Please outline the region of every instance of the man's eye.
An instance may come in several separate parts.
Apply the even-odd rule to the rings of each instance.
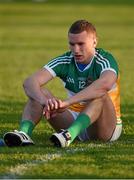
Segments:
[[[74,43],[68,43],[72,46],[74,46]]]
[[[79,46],[81,46],[85,43],[78,43]]]

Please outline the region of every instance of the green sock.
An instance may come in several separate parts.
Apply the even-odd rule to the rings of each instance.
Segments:
[[[82,131],[88,127],[89,127],[89,126],[91,123],[90,117],[87,115],[83,113],[81,114],[80,114],[70,127],[67,129],[71,136],[71,143],[76,137],[77,136],[82,132]]]
[[[35,123],[31,120],[22,120],[20,124],[20,131],[22,131],[29,135],[31,137],[33,129],[34,129],[35,125]]]

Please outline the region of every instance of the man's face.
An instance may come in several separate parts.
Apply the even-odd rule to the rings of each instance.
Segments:
[[[76,61],[76,62],[85,64],[89,63],[95,52],[95,48],[97,43],[96,38],[96,37],[93,33],[89,33],[85,31],[82,32],[78,34],[69,33],[68,36],[70,50],[71,50],[73,54]]]

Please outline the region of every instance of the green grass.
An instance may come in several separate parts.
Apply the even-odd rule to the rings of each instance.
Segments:
[[[134,135],[133,131],[134,127],[134,88],[133,84],[134,70],[134,64],[133,60],[134,54],[134,9],[132,1],[122,1],[122,5],[118,3],[121,1],[113,1],[114,3],[108,3],[104,0],[102,4],[98,1],[80,1],[76,4],[71,1],[68,3],[52,1],[48,1],[45,3],[23,3],[19,1],[9,3],[8,1],[0,4],[0,137],[6,132],[18,128],[18,122],[21,117],[22,111],[27,99],[24,93],[22,86],[24,79],[47,63],[50,59],[68,50],[67,37],[67,32],[68,28],[72,22],[78,19],[87,19],[95,24],[98,30],[99,42],[98,46],[112,52],[117,59],[121,70],[121,102],[123,125],[123,132],[121,137],[117,142],[104,144],[100,142],[74,143],[68,148],[64,149],[53,148],[49,142],[49,138],[54,131],[43,118],[41,122],[34,131],[33,138],[36,143],[35,147],[10,148],[4,147],[0,147],[0,178],[77,178],[134,178]],[[65,98],[66,96],[60,81],[57,79],[47,85],[57,97]]]

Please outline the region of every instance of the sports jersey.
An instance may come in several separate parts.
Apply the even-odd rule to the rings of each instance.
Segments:
[[[58,77],[63,81],[65,87],[68,92],[69,97],[73,96],[74,95],[83,89],[88,86],[93,82],[98,79],[103,72],[109,70],[114,72],[117,76],[117,80],[112,89],[108,92],[114,105],[116,112],[117,119],[117,123],[121,123],[120,116],[120,93],[119,80],[120,82],[119,76],[119,72],[117,63],[113,56],[108,52],[107,52],[100,48],[96,48],[95,50],[95,54],[94,56],[88,65],[82,70],[80,69],[75,60],[71,51],[67,52],[64,54],[53,59],[46,65],[43,67],[46,69],[51,73],[53,77],[57,76]],[[69,108],[74,111],[79,112],[83,111],[81,110],[85,107],[86,101],[85,103],[84,101],[79,103],[71,105]]]

